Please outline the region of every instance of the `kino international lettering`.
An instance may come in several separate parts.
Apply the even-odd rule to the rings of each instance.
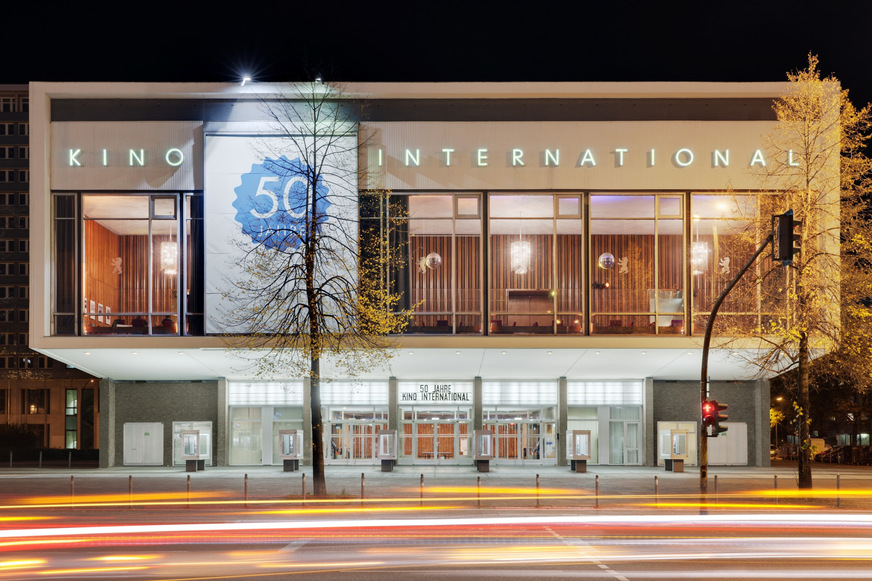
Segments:
[[[470,394],[467,392],[454,392],[451,384],[436,384],[432,386],[428,384],[420,384],[417,391],[405,392],[400,393],[400,401],[407,402],[470,402]]]

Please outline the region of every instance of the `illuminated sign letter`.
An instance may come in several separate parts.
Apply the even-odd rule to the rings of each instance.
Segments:
[[[139,156],[134,149],[129,149],[129,165],[132,166],[134,165],[134,160],[141,166],[145,166],[145,160],[144,149],[139,149]]]
[[[416,148],[414,155],[412,154],[411,150],[407,149],[405,151],[405,164],[408,168],[412,162],[416,167],[420,165],[420,150]]]
[[[108,166],[108,150],[103,148],[102,153],[102,160],[103,166]]]
[[[751,160],[749,166],[753,167],[755,164],[759,164],[760,166],[765,167],[766,163],[762,151],[758,148],[754,153]]]
[[[178,167],[183,163],[184,159],[184,154],[180,149],[176,148],[171,148],[166,153],[165,157],[167,164],[173,167]]]
[[[674,160],[677,165],[681,167],[687,167],[693,162],[694,158],[693,152],[687,148],[682,148],[675,152]]]
[[[445,159],[446,167],[451,165],[450,164],[450,155],[456,150],[453,148],[443,148],[441,152],[445,153]]]
[[[488,165],[487,161],[488,157],[486,148],[482,148],[477,150],[477,165],[480,167],[484,167]]]
[[[81,149],[75,149],[77,150],[69,149],[69,166],[74,167],[81,167],[81,162],[77,159],[81,152]]]
[[[379,149],[378,152],[378,166],[381,167],[382,167],[383,163],[383,150]]]
[[[522,159],[524,154],[523,150],[519,148],[512,149],[512,166],[526,166]]]
[[[719,150],[714,150],[713,155],[713,163],[714,167],[718,167],[722,165],[725,167],[729,166],[729,151],[728,149],[723,152]]]
[[[592,167],[596,167],[596,163],[592,153],[590,149],[586,149],[579,162],[579,166],[583,166],[588,162]]]
[[[629,151],[625,148],[616,148],[615,151],[617,157],[616,161],[618,166],[621,167],[624,165],[624,154]]]
[[[546,149],[544,157],[546,166],[552,165],[559,166],[559,149],[556,149],[553,154],[550,149]]]
[[[655,149],[651,149],[649,152],[649,167],[653,167],[655,164]]]
[[[794,154],[793,150],[789,150],[788,153],[788,165],[792,167],[797,167],[800,165],[798,161],[795,161],[793,155]]]

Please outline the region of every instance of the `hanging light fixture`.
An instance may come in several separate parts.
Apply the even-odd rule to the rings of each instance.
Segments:
[[[161,260],[161,269],[166,275],[177,275],[178,250],[178,246],[176,242],[170,241],[161,242],[160,250]]]
[[[709,251],[709,246],[707,242],[698,241],[691,244],[691,258],[692,274],[695,275],[703,274],[707,270]]]
[[[529,241],[520,240],[511,243],[510,247],[511,269],[514,274],[523,275],[529,271],[531,259],[531,245]]]

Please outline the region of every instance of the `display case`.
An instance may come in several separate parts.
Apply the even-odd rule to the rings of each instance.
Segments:
[[[480,472],[489,472],[489,462],[494,456],[494,435],[492,430],[476,430],[474,433],[474,458],[477,470]]]
[[[680,472],[684,472],[684,463],[688,456],[688,434],[687,430],[680,430],[671,429],[667,430],[661,430],[659,434],[659,440],[660,456],[664,461],[666,471]]]
[[[582,473],[586,472],[587,466],[587,462],[591,457],[591,434],[590,430],[572,430],[567,433],[567,457],[570,461],[571,470]]]
[[[283,462],[283,470],[287,472],[292,472],[299,469],[299,461],[302,456],[303,450],[303,434],[302,430],[290,429],[278,430],[279,457]]]
[[[397,459],[398,449],[398,439],[396,430],[377,430],[377,456],[381,463],[382,472],[388,472],[392,471]]]
[[[205,469],[205,461],[210,449],[208,442],[203,441],[204,436],[208,439],[207,435],[201,435],[200,430],[184,430],[180,432],[181,440],[181,457],[185,462],[187,472],[194,472]]]

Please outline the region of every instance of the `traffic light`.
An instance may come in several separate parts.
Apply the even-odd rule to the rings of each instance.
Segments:
[[[728,415],[719,413],[728,409],[728,404],[722,404],[714,400],[705,400],[702,405],[702,423],[706,436],[711,437],[716,437],[728,430],[728,428],[720,425],[720,422],[728,420]]]
[[[799,244],[801,234],[795,231],[801,226],[801,222],[794,220],[793,210],[789,210],[783,214],[772,216],[773,242],[773,260],[781,262],[785,266],[791,265],[793,259],[793,255],[800,251]]]

